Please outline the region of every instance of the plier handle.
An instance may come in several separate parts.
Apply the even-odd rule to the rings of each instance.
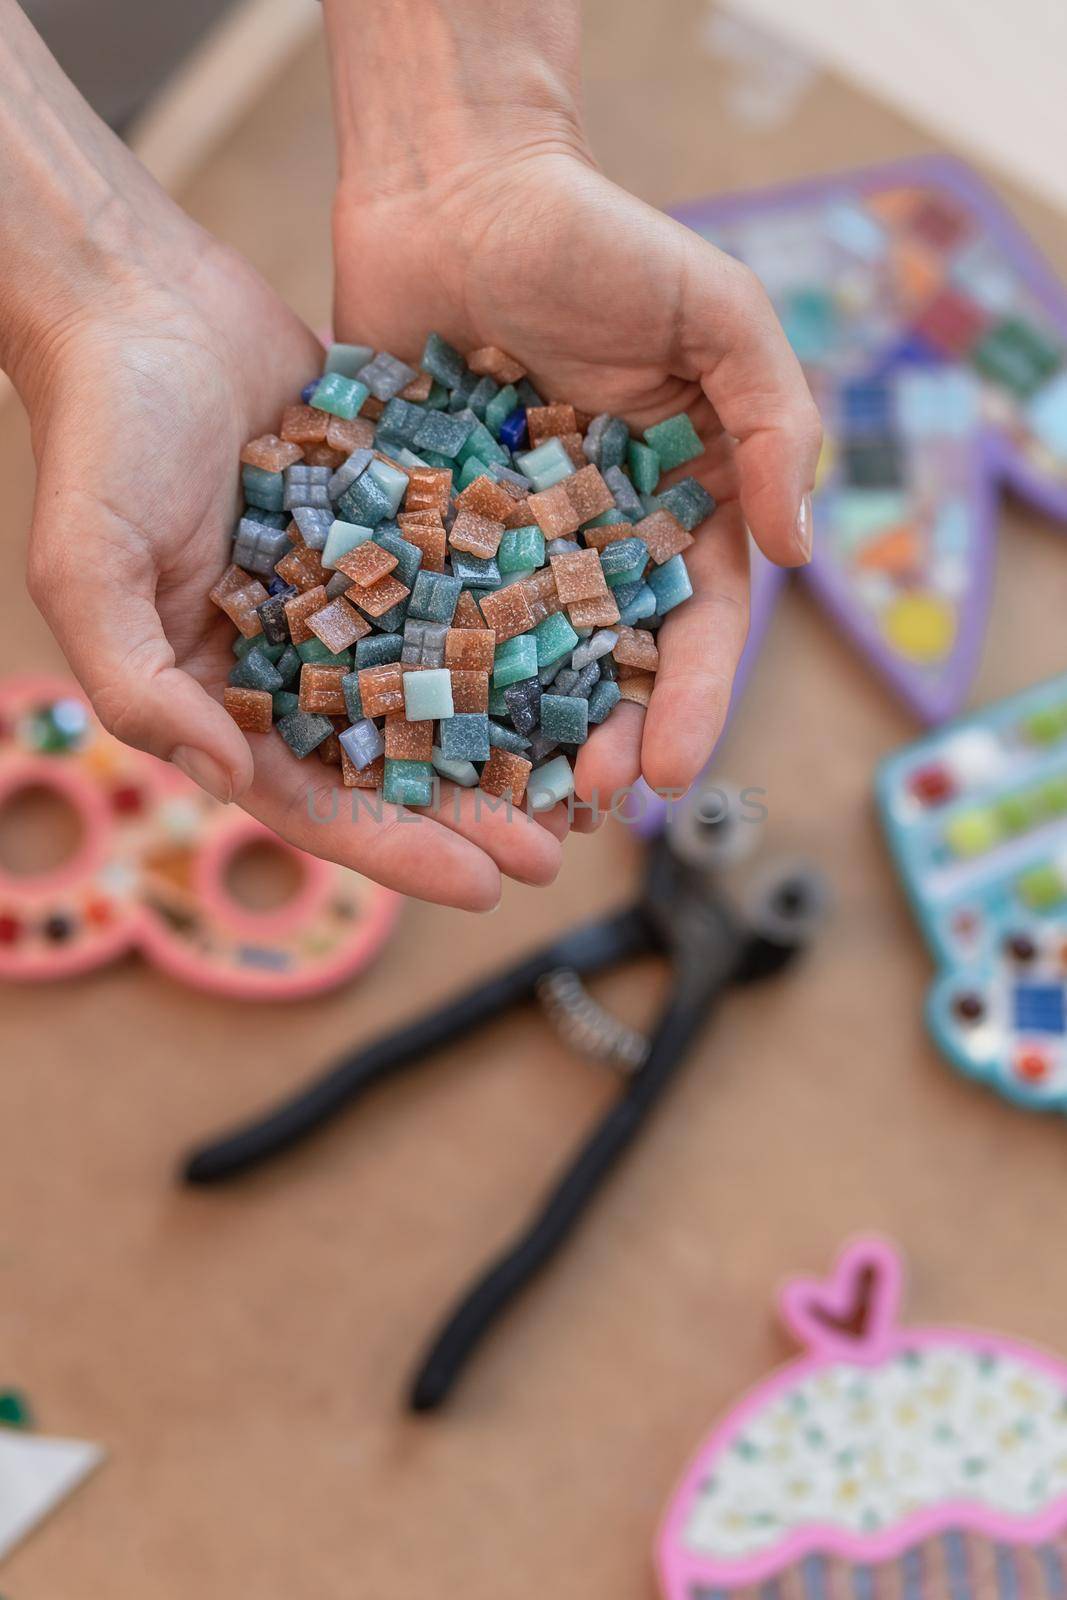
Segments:
[[[191,1153],[182,1172],[187,1184],[208,1185],[227,1181],[302,1142],[356,1100],[364,1091],[519,1004],[536,998],[541,982],[562,971],[583,978],[651,952],[667,956],[674,970],[671,991],[651,1033],[643,1059],[625,1079],[624,1091],[569,1160],[525,1228],[460,1298],[435,1335],[411,1385],[409,1400],[413,1410],[433,1410],[443,1402],[475,1348],[507,1306],[562,1246],[607,1176],[646,1123],[716,1001],[729,986],[769,976],[786,965],[807,940],[823,900],[818,882],[808,870],[789,865],[764,876],[758,899],[737,897],[734,871],[722,872],[725,856],[720,818],[702,839],[698,795],[681,828],[669,830],[651,844],[643,892],[635,903],[575,928],[438,1009],[352,1053],[274,1109]]]

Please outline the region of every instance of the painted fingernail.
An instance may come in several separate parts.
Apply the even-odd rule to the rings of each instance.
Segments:
[[[232,800],[233,788],[231,776],[213,757],[193,747],[179,746],[172,752],[171,762],[195,783],[217,799],[228,804]]]
[[[813,548],[813,510],[811,493],[806,493],[802,498],[795,525],[795,543],[802,556],[804,562],[810,561]]]

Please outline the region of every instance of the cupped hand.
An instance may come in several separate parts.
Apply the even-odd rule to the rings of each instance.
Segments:
[[[226,563],[236,513],[239,453],[246,440],[275,428],[282,409],[322,367],[319,343],[246,263],[207,238],[167,278],[133,273],[96,293],[86,314],[68,318],[48,339],[30,401],[38,478],[28,570],[29,587],[105,727],[122,740],[175,763],[218,798],[235,800],[298,847],[347,865],[402,892],[473,910],[496,904],[502,872],[531,883],[549,882],[559,867],[560,818],[543,828],[520,814],[473,817],[470,798],[446,793],[437,816],[383,808],[380,819],[340,804],[333,822],[326,791],[340,786],[340,774],[312,757],[298,763],[275,734],[246,738],[220,705],[232,657],[233,627],[205,598]]]
[[[642,774],[655,788],[684,790],[703,768],[722,729],[748,621],[748,528],[767,557],[783,566],[804,563],[811,554],[810,500],[821,439],[818,417],[800,369],[761,287],[748,269],[607,180],[579,148],[536,146],[434,175],[420,187],[373,193],[342,180],[334,207],[336,334],[416,358],[427,330],[434,329],[462,350],[496,344],[522,363],[544,398],[566,400],[588,413],[609,412],[624,417],[636,432],[684,408],[706,444],[706,456],[681,470],[698,476],[719,504],[686,556],[694,587],[693,599],[669,615],[658,634],[661,663],[648,712],[624,701],[582,748],[576,771],[578,793],[603,804]]]

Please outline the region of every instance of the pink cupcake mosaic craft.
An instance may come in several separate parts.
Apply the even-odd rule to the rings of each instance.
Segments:
[[[847,1247],[826,1283],[795,1278],[784,1287],[780,1310],[804,1352],[744,1397],[702,1443],[668,1509],[657,1545],[657,1569],[666,1600],[1067,1600],[1067,1363],[1040,1350],[993,1334],[949,1327],[912,1327],[899,1322],[902,1274],[899,1254],[885,1241],[861,1238]]]

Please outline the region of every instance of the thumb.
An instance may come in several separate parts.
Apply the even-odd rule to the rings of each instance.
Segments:
[[[213,796],[227,802],[242,794],[252,781],[253,763],[248,743],[229,715],[192,676],[176,667],[174,651],[164,633],[155,602],[156,574],[148,551],[110,537],[97,542],[105,560],[93,563],[93,527],[87,527],[80,503],[76,519],[62,497],[49,505],[47,516],[36,511],[27,577],[32,597],[52,629],[104,728],[122,741],[173,763]],[[79,539],[70,538],[71,526],[79,527]],[[47,496],[38,489],[38,508]]]
[[[819,416],[801,368],[762,286],[748,268],[691,234],[686,278],[691,290],[685,313],[686,340],[698,363],[702,387],[726,432],[735,439],[741,512],[757,544],[768,558],[785,567],[808,561],[812,546],[811,497],[822,440]]]

